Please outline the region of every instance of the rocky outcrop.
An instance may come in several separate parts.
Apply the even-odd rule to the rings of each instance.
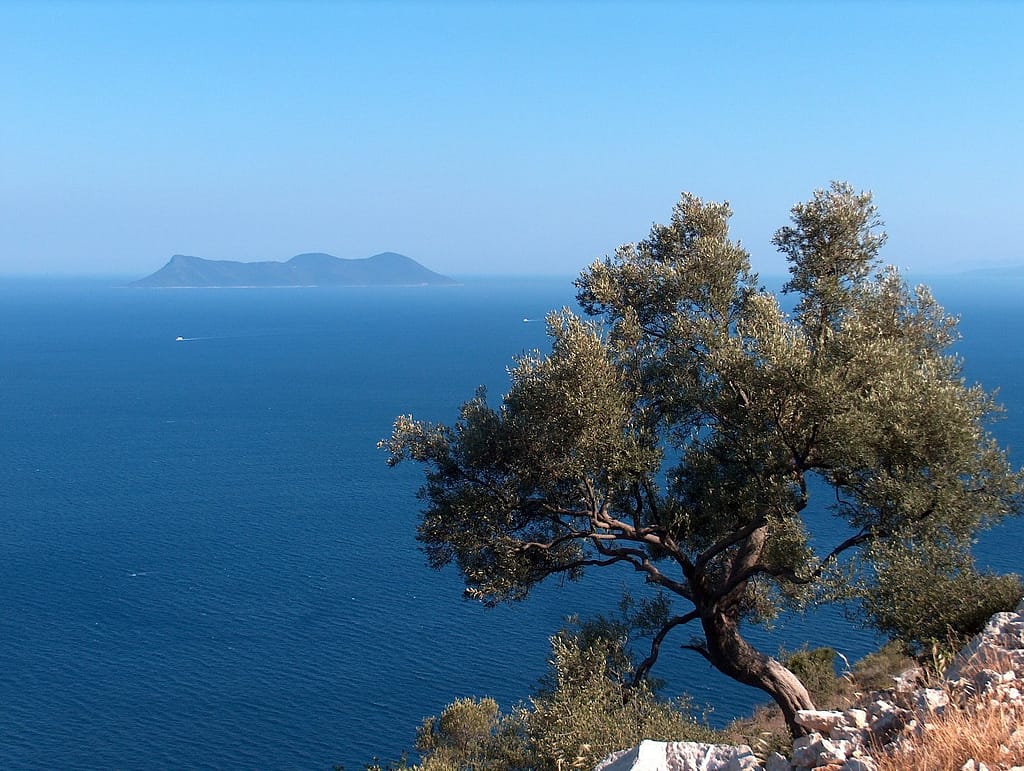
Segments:
[[[636,747],[611,754],[595,767],[595,771],[710,771],[714,770],[729,771],[754,771],[761,767],[749,746],[718,745],[695,742],[663,742],[646,740]]]
[[[1002,706],[1024,708],[1024,600],[1015,611],[993,615],[985,629],[966,646],[947,669],[940,687],[924,687],[913,673],[904,673],[889,691],[874,694],[865,707],[841,711],[811,710],[798,711],[796,721],[810,732],[794,742],[790,758],[774,753],[761,765],[748,747],[691,743],[643,742],[639,747],[610,755],[594,771],[812,771],[876,771],[871,752],[890,751],[930,730],[929,720],[943,713],[953,701],[958,706],[981,703],[990,708]],[[969,758],[962,771],[996,771]],[[1024,767],[1014,766],[1009,771],[1024,771]],[[1020,729],[1022,743],[1024,728]]]
[[[1024,679],[1024,600],[1014,612],[1004,612],[993,615],[983,631],[978,635],[961,651],[945,673],[945,679],[952,683],[977,676],[981,672],[986,671],[1016,672]]]

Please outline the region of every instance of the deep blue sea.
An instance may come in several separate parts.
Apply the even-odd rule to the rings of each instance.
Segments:
[[[455,571],[430,571],[414,539],[421,468],[409,465],[388,470],[376,445],[399,413],[448,422],[480,383],[496,397],[507,387],[506,367],[514,354],[545,346],[544,312],[572,302],[571,279],[479,279],[451,288],[172,290],[124,289],[109,280],[2,279],[0,294],[0,767],[16,769],[326,769],[342,763],[351,771],[375,755],[392,759],[412,744],[417,723],[458,696],[491,694],[507,707],[526,697],[546,665],[548,639],[568,613],[606,610],[621,586],[635,583],[629,572],[607,573],[576,584],[545,586],[527,602],[490,611],[463,600]],[[937,282],[937,293],[949,310],[961,314],[967,377],[1000,389],[1009,416],[993,428],[1014,449],[1024,444],[1024,314],[1019,279],[1001,283],[962,279]],[[693,653],[669,650],[656,673],[715,709],[710,719],[717,724],[747,709],[760,695],[718,675]],[[853,660],[875,644],[873,636],[830,613],[785,621],[764,646],[830,643]],[[1020,545],[1024,522],[1015,521],[982,538],[979,560],[999,570],[1023,571]]]

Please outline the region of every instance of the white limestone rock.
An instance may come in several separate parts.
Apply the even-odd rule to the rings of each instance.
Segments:
[[[835,762],[840,762],[846,759],[843,749],[835,743],[815,731],[805,736],[799,738],[794,741],[792,760],[793,764],[799,767],[815,767]]]
[[[867,719],[868,715],[867,711],[859,708],[852,708],[847,710],[843,713],[846,720],[847,725],[851,726],[858,729],[862,729],[867,727],[868,723]]]
[[[811,731],[826,734],[843,724],[845,718],[843,712],[824,710],[797,710],[795,718],[795,722]]]
[[[845,761],[839,771],[877,771],[877,765],[872,759],[865,757],[855,757]]]
[[[694,742],[664,742],[645,740],[637,747],[611,754],[597,765],[593,771],[755,771],[759,765],[749,746],[720,745]]]
[[[930,713],[940,713],[949,703],[949,695],[946,690],[931,688],[927,688],[916,691],[914,697],[915,705],[919,711]]]

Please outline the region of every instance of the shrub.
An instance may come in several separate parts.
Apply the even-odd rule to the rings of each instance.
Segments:
[[[949,645],[953,650],[981,630],[994,613],[1013,609],[1024,594],[1024,586],[1018,576],[978,572],[969,557],[952,550],[935,549],[915,552],[908,549],[875,549],[876,585],[862,599],[864,608],[874,625],[906,644],[912,653],[919,655],[935,647]]]
[[[516,767],[514,759],[522,752],[523,744],[514,720],[501,714],[497,703],[491,698],[473,699],[466,698],[457,700],[446,707],[439,717],[428,717],[417,732],[416,749],[424,759],[423,771],[456,771],[462,768],[485,769],[503,769]]]
[[[868,692],[891,688],[895,677],[915,666],[915,660],[908,655],[906,645],[899,640],[888,642],[879,649],[868,654],[853,665],[852,678],[855,684],[861,691]]]
[[[828,646],[809,650],[806,645],[802,648],[787,654],[780,651],[780,658],[786,667],[796,675],[807,689],[815,703],[822,703],[827,701],[836,693],[837,679],[835,668],[836,651]]]
[[[558,686],[552,691],[540,694],[532,700],[532,708],[526,716],[531,741],[543,768],[590,768],[610,752],[636,745],[644,739],[671,741],[714,741],[718,737],[710,728],[693,718],[690,702],[680,700],[672,702],[660,700],[645,681],[632,688],[622,681],[621,672],[610,671],[609,662],[622,662],[622,643],[617,640],[594,638],[585,647],[572,634],[564,633],[552,639],[553,658],[551,665]]]
[[[590,768],[610,752],[639,744],[643,739],[716,741],[717,734],[694,718],[688,701],[661,701],[647,682],[631,685],[632,664],[622,636],[602,633],[601,625],[587,624],[575,631],[564,631],[552,638],[550,669],[531,701],[503,715],[494,699],[459,699],[447,706],[439,716],[425,718],[417,733],[416,749],[420,756],[420,765],[394,764],[385,768],[427,771],[556,771],[573,768]],[[372,766],[369,771],[385,771],[381,766]],[[610,633],[616,628],[610,625],[603,630]]]

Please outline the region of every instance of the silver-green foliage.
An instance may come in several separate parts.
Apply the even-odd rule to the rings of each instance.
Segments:
[[[791,652],[780,651],[780,658],[785,664],[802,682],[815,700],[827,701],[832,697],[838,687],[838,678],[835,671],[836,651],[829,646],[811,649],[806,646]]]
[[[790,262],[790,278],[783,290],[796,299],[792,315],[757,281],[746,251],[728,234],[729,206],[683,195],[667,225],[654,225],[648,237],[592,264],[577,280],[579,302],[592,321],[563,310],[548,317],[551,353],[522,356],[511,370],[511,388],[496,407],[480,391],[450,427],[400,416],[388,441],[391,463],[413,458],[427,467],[419,536],[432,566],[458,565],[469,595],[489,604],[525,598],[535,584],[554,574],[576,578],[586,568],[619,565],[641,572],[649,584],[672,598],[639,671],[646,675],[668,633],[680,626],[699,623],[701,635],[690,645],[728,676],[763,689],[777,701],[795,733],[794,711],[813,705],[807,691],[782,664],[751,647],[740,633],[741,623],[768,621],[784,608],[869,596],[887,569],[872,570],[872,561],[899,547],[919,556],[939,548],[965,558],[974,532],[1022,509],[1021,479],[987,429],[998,408],[981,386],[966,384],[950,347],[957,339],[956,324],[925,287],[909,288],[895,269],[881,266],[877,254],[885,240],[871,196],[836,182],[791,211],[791,224],[777,231],[774,243]],[[846,534],[825,548],[814,548],[806,513],[813,490],[826,490],[817,506],[845,522]],[[914,586],[893,584],[914,595]]]
[[[416,749],[421,758],[420,771],[461,771],[465,769],[496,771],[512,771],[516,769],[529,769],[533,764],[533,757],[529,750],[524,723],[520,714],[502,715],[495,700],[488,698],[477,699],[466,698],[456,700],[447,706],[438,717],[430,717],[424,720],[417,733]]]
[[[596,639],[583,646],[577,636],[562,634],[552,639],[553,657],[551,667],[556,676],[555,688],[534,697],[526,717],[532,748],[546,769],[591,768],[601,759],[613,751],[635,746],[645,739],[668,741],[714,741],[716,736],[713,731],[693,717],[691,704],[685,700],[666,702],[657,698],[648,684],[643,681],[632,687],[629,669],[623,670],[616,664],[624,659],[623,640]]]
[[[565,631],[552,638],[552,656],[545,684],[527,703],[504,715],[492,699],[458,699],[446,707],[438,717],[427,718],[418,730],[416,749],[420,756],[420,771],[556,771],[573,768],[591,768],[610,752],[635,745],[645,739],[714,741],[715,733],[694,718],[688,701],[661,701],[646,683],[631,687],[631,663],[622,638],[609,637],[610,627],[596,628],[592,626],[576,632]]]
[[[980,632],[994,613],[1013,609],[1024,595],[1024,589],[1018,576],[977,571],[969,554],[955,548],[949,549],[940,543],[926,548],[913,548],[913,544],[893,543],[875,545],[871,551],[871,568],[877,577],[870,593],[865,594],[863,606],[874,626],[904,642],[911,651],[919,655],[936,646],[956,650],[971,636]]]

